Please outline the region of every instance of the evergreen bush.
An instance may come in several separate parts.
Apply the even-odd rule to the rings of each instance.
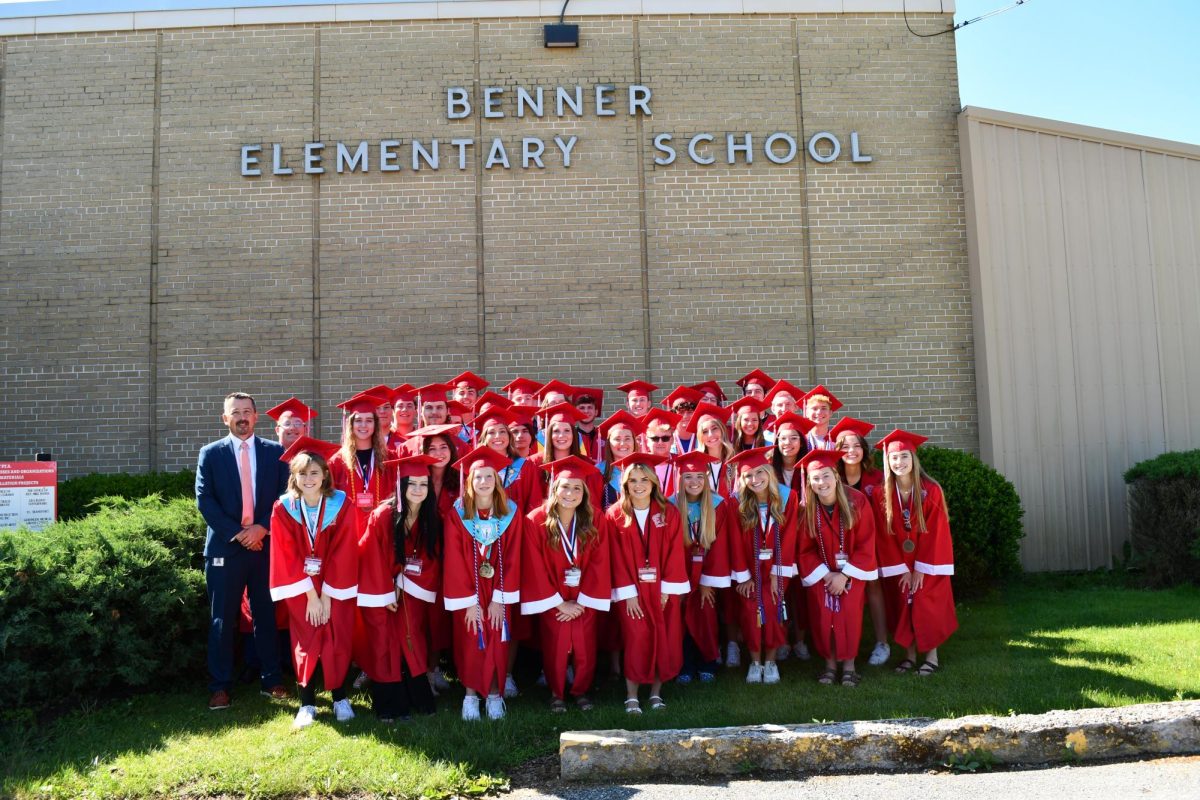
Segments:
[[[178,497],[194,497],[195,472],[187,470],[173,473],[163,472],[134,474],[116,473],[94,473],[62,481],[58,487],[58,520],[80,519],[95,510],[93,503],[101,497],[112,496],[134,499],[159,494],[168,499]]]
[[[1167,587],[1185,583],[1200,584],[1200,449],[1182,452],[1169,452],[1139,463],[1126,472],[1124,478],[1129,487],[1130,533],[1133,566],[1141,571],[1147,585],[1154,588]]]

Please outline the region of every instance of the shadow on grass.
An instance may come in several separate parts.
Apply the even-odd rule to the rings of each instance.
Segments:
[[[715,685],[665,686],[666,711],[630,717],[622,710],[623,686],[619,680],[604,680],[593,694],[598,707],[587,715],[572,707],[566,715],[548,713],[549,692],[535,687],[536,661],[528,661],[519,677],[524,696],[510,702],[506,720],[466,724],[458,718],[462,692],[456,687],[441,698],[437,715],[388,728],[374,720],[365,694],[354,698],[359,718],[335,729],[344,736],[368,738],[406,753],[461,766],[472,776],[494,775],[557,752],[558,734],[565,730],[685,728],[1017,713],[1200,697],[1200,660],[1192,652],[1199,632],[1173,626],[1199,625],[1200,589],[1179,589],[1155,592],[1097,587],[1061,590],[1018,584],[1009,590],[959,607],[960,629],[940,651],[943,670],[931,678],[893,674],[892,667],[904,656],[895,647],[888,667],[867,667],[865,655],[872,645],[869,623],[864,625],[863,683],[855,689],[816,685],[820,662],[782,662],[780,686],[745,685],[743,669],[722,669]],[[247,687],[238,690],[232,710],[211,713],[205,706],[206,693],[196,689],[119,700],[88,712],[73,713],[35,729],[7,724],[0,732],[0,765],[9,787],[29,789],[69,768],[85,773],[93,763],[160,750],[179,736],[217,737],[234,728],[268,725],[293,715],[296,704],[269,701]],[[330,725],[327,695],[322,698],[323,725]],[[493,785],[484,779],[479,791]]]

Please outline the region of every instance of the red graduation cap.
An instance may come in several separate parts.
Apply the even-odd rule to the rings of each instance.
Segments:
[[[628,395],[641,395],[649,398],[651,394],[659,389],[658,386],[643,380],[634,380],[625,383],[617,387],[618,391],[624,392]]]
[[[837,465],[842,459],[842,452],[837,450],[816,449],[810,451],[802,458],[797,462],[797,468],[806,469],[811,466],[818,468],[827,467],[836,471]]]
[[[577,406],[585,400],[590,399],[596,407],[596,412],[597,416],[602,412],[604,392],[603,389],[591,387],[574,387],[573,392],[570,399],[572,403]]]
[[[516,393],[521,392],[531,394],[535,394],[542,388],[543,384],[528,378],[521,377],[517,377],[501,388],[511,396]]]
[[[317,416],[317,412],[295,397],[291,397],[278,405],[270,409],[265,413],[277,422],[284,413],[290,412],[308,422]]]
[[[805,418],[794,412],[787,412],[771,420],[765,427],[777,433],[781,427],[788,426],[795,427],[803,437],[805,435],[815,427],[815,423]]]
[[[532,424],[535,417],[541,410],[538,406],[522,405],[514,405],[507,409],[513,420],[512,424],[517,424],[528,425]]]
[[[673,409],[674,405],[679,402],[685,402],[694,405],[698,403],[702,398],[702,394],[695,389],[689,386],[677,386],[662,402],[665,409]]]
[[[461,417],[472,413],[472,408],[459,401],[453,400],[449,400],[447,403],[447,409],[448,415]]]
[[[755,413],[760,414],[768,410],[769,406],[764,400],[750,396],[746,396],[729,405],[727,409],[732,416],[736,416],[739,411],[743,408],[751,408]]]
[[[451,389],[456,388],[463,384],[478,391],[482,391],[489,386],[489,382],[483,378],[468,370],[463,372],[451,379],[447,383]]]
[[[749,383],[755,383],[763,387],[765,393],[770,390],[777,382],[760,369],[754,369],[736,381],[737,385],[744,389]]]
[[[927,442],[928,438],[897,428],[876,443],[876,448],[888,452],[908,450],[915,453],[918,447]]]
[[[710,392],[717,397],[718,401],[723,403],[727,398],[725,394],[716,380],[708,380],[691,386],[694,390],[700,391],[702,395],[706,392]]]
[[[417,388],[418,402],[439,401],[445,401],[446,395],[450,388],[449,384],[441,383],[432,383]]]
[[[818,385],[803,396],[800,402],[801,407],[807,409],[808,402],[818,399],[824,399],[829,403],[831,412],[834,412],[841,408],[843,404],[823,385]]]
[[[476,447],[453,464],[454,468],[461,469],[468,473],[479,467],[490,467],[498,471],[509,465],[511,461],[507,456],[485,445]]]
[[[562,402],[541,410],[537,413],[545,419],[545,427],[549,428],[553,423],[563,421],[573,426],[583,420],[583,415],[571,404],[567,402]]]
[[[408,435],[411,437],[424,437],[438,435],[452,435],[458,432],[462,426],[456,423],[451,424],[440,424],[428,425],[414,430]]]
[[[864,440],[876,426],[872,424],[852,417],[844,417],[829,430],[829,438],[837,441],[841,434],[849,432],[855,433]]]
[[[742,451],[731,457],[726,461],[726,465],[733,465],[738,474],[756,469],[762,466],[770,467],[773,448],[769,447],[754,448]]]
[[[476,416],[473,422],[475,429],[481,433],[490,424],[499,424],[506,428],[515,421],[514,416],[505,408],[493,405],[486,409],[483,413]]]
[[[301,436],[280,456],[280,461],[288,463],[297,455],[303,452],[315,454],[328,461],[342,449],[340,445],[307,436]]]
[[[397,471],[397,478],[427,476],[432,465],[437,464],[437,458],[424,454],[410,455],[384,462],[385,467],[395,467]]]
[[[612,467],[621,470],[633,465],[638,464],[651,468],[669,462],[671,457],[647,453],[635,452],[612,463]]]
[[[336,405],[346,414],[365,413],[369,412],[374,413],[379,406],[384,404],[385,400],[369,390],[360,393],[345,401]]]
[[[641,434],[645,430],[641,420],[625,409],[619,409],[598,425],[598,429],[601,436],[607,438],[609,432],[612,428],[622,426],[629,428],[633,433],[635,437]]]
[[[764,398],[769,407],[778,393],[788,392],[793,398],[799,404],[806,393],[786,380],[778,380],[772,387]]]
[[[394,391],[391,386],[383,384],[379,384],[364,391],[364,393],[372,394],[381,399],[379,405],[390,404],[392,395]]]
[[[477,398],[476,403],[476,408],[482,411],[487,406],[495,406],[503,408],[509,408],[513,405],[512,401],[490,390]]]
[[[677,426],[682,419],[682,416],[666,409],[657,408],[653,408],[639,420],[643,427],[643,431],[648,431],[652,425],[666,425],[673,429]]]
[[[685,427],[686,432],[692,434],[696,433],[698,429],[700,419],[705,416],[713,417],[719,421],[723,426],[727,426],[729,416],[729,412],[720,406],[705,402],[701,402],[697,406]]]
[[[552,479],[558,477],[583,480],[592,475],[598,474],[599,470],[589,461],[574,455],[570,455],[541,465],[541,469],[549,473]]]
[[[570,397],[574,390],[572,386],[556,379],[552,379],[534,393],[535,398],[542,401],[545,396],[552,392],[562,393],[565,397]]]
[[[706,472],[711,464],[718,463],[719,459],[702,451],[693,451],[677,455],[671,461],[681,474],[688,473]]]
[[[416,401],[418,391],[417,388],[408,383],[403,383],[392,390],[391,399],[393,405],[402,401]]]

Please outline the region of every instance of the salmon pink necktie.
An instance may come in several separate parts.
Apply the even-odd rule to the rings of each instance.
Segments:
[[[249,442],[243,441],[240,448],[240,467],[242,502],[241,524],[246,528],[253,523],[254,515],[254,504],[251,474],[251,466],[249,456]]]

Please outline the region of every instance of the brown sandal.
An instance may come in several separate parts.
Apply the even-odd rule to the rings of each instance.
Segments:
[[[593,710],[595,704],[585,695],[580,695],[576,700],[576,705],[580,710],[585,712]]]
[[[843,687],[849,687],[853,688],[858,686],[862,678],[861,674],[856,671],[844,671],[840,682]]]
[[[906,674],[913,670],[916,665],[913,660],[907,658],[902,661],[893,669],[896,674]]]
[[[835,682],[836,674],[834,670],[827,669],[820,673],[817,679],[817,682],[822,685],[831,685]]]

